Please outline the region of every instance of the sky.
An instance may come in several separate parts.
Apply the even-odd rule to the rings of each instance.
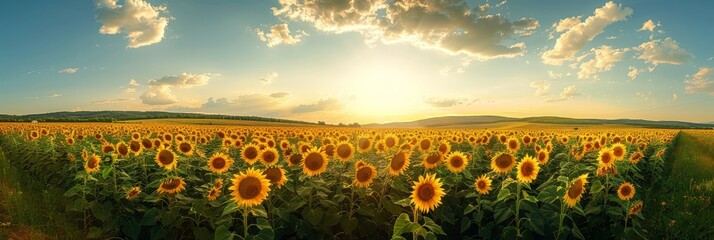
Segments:
[[[426,0],[176,0],[15,1],[6,2],[0,10],[0,100],[0,114],[25,114],[64,111],[128,110],[133,111],[151,110],[261,116],[310,121],[376,123],[413,120],[430,117],[456,115],[498,115],[511,117],[554,116],[581,118],[672,120],[699,122],[714,122],[714,34],[709,23],[714,22],[714,2],[646,0],[620,1],[563,0],[557,1],[498,0],[494,1]]]

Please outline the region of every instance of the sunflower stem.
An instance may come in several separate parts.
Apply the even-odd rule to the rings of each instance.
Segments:
[[[521,183],[517,183],[516,200],[516,212],[515,214],[516,226],[518,233],[519,237],[520,235],[520,223],[519,219],[520,203],[521,203],[520,198],[521,187]]]
[[[563,229],[563,224],[565,213],[565,204],[564,200],[562,201],[561,202],[561,209],[559,219],[559,229],[557,234],[556,239],[560,239],[559,237]]]
[[[248,215],[249,211],[248,207],[244,207],[242,215],[243,215],[243,235],[244,237],[242,238],[246,239],[248,235]]]
[[[413,223],[415,224],[419,224],[418,217],[419,217],[417,207],[416,209],[416,205],[413,209]],[[413,239],[414,240],[418,240],[418,236],[416,231],[414,231],[413,233],[412,231]]]

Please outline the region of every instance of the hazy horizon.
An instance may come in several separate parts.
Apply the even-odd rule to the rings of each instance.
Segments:
[[[18,115],[66,111],[157,111],[247,115],[309,121],[376,123],[401,122],[443,116],[474,116],[489,115],[513,117],[555,116],[568,118],[631,119],[709,123],[714,121],[714,111],[707,111],[714,102],[714,50],[709,43],[714,42],[714,32],[706,30],[714,18],[708,11],[714,6],[713,2],[617,1],[562,1],[550,4],[515,1],[467,1],[432,2],[365,0],[316,2],[273,0],[228,1],[100,0],[63,2],[51,1],[12,3],[0,10],[0,25],[7,31],[0,38],[0,91],[0,113]]]

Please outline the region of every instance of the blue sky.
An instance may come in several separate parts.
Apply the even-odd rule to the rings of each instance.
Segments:
[[[22,114],[60,111],[109,110],[157,110],[265,116],[314,121],[370,123],[411,120],[425,117],[449,115],[500,115],[516,117],[550,115],[584,118],[634,118],[704,122],[714,121],[714,111],[708,110],[714,102],[714,49],[709,43],[714,42],[714,34],[708,25],[714,18],[709,11],[714,3],[702,1],[465,1],[352,0],[317,2],[300,0],[192,1],[102,0],[94,1],[11,1],[0,10],[0,86],[1,114]]]

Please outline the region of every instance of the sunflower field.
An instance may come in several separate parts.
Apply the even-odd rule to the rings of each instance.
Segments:
[[[306,127],[254,127],[136,124],[58,123],[29,124],[0,124],[0,148],[9,161],[27,174],[47,184],[60,187],[69,201],[66,210],[89,238],[158,239],[475,239],[560,239],[643,238],[648,235],[642,225],[647,213],[642,211],[643,202],[666,170],[665,162],[678,130],[640,129],[534,129],[512,130],[434,129],[389,129]]]

